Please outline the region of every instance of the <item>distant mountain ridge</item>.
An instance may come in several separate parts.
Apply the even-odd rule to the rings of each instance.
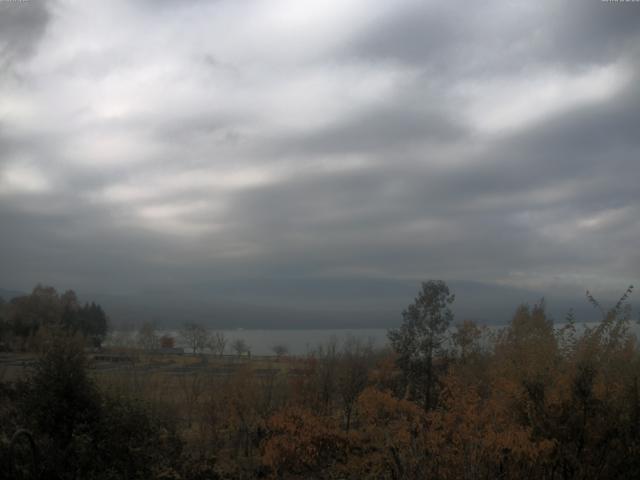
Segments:
[[[401,324],[403,310],[413,299],[420,283],[387,281],[342,283],[340,287],[341,300],[350,299],[345,303],[327,297],[324,285],[297,285],[287,290],[274,281],[261,286],[260,296],[257,289],[248,284],[244,302],[230,292],[200,289],[182,291],[170,290],[114,295],[97,293],[79,292],[81,298],[94,300],[104,307],[113,324],[126,328],[135,328],[147,320],[163,327],[172,328],[189,321],[205,324],[213,328],[280,329],[327,329],[394,328]],[[508,323],[519,304],[525,303],[532,304],[543,298],[545,293],[505,286],[466,282],[451,282],[450,286],[457,296],[453,306],[455,321],[472,320],[478,323],[495,325]],[[571,307],[579,321],[593,321],[595,312],[581,295],[564,295],[554,292],[546,298],[549,313],[556,322],[562,322]]]
[[[76,290],[81,302],[95,302],[103,306],[113,328],[121,329],[138,328],[142,323],[152,321],[159,327],[174,328],[186,322],[197,322],[215,328],[277,329],[332,329],[393,328],[401,325],[403,309],[411,302],[419,287],[419,282],[397,281],[392,280],[330,279],[321,282],[301,281],[286,283],[276,279],[259,284],[250,283],[206,286],[200,288],[177,290],[170,289],[113,294],[102,292]],[[525,303],[533,304],[545,296],[543,292],[512,287],[474,282],[452,281],[449,286],[456,295],[454,306],[455,321],[472,320],[482,324],[500,325],[509,321],[518,305]],[[546,298],[549,313],[556,322],[563,322],[570,307],[575,312],[577,321],[598,321],[597,314],[581,295],[554,292]],[[27,293],[0,288],[0,295],[5,301]]]

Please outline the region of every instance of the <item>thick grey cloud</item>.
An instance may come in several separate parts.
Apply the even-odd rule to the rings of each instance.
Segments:
[[[23,290],[40,281],[90,294],[100,293],[124,319],[132,319],[114,298],[138,295],[174,316],[186,316],[188,308],[169,309],[170,305],[192,305],[194,318],[205,318],[210,310],[230,323],[258,325],[255,308],[265,307],[265,323],[310,325],[325,317],[338,324],[383,324],[410,301],[420,279],[445,278],[457,286],[460,316],[503,320],[516,303],[550,295],[558,312],[577,302],[586,287],[609,299],[639,277],[640,257],[634,245],[640,235],[639,205],[640,145],[636,132],[640,111],[640,33],[638,4],[594,2],[481,2],[472,6],[449,2],[227,2],[0,2],[0,225],[0,287]]]
[[[637,17],[637,7],[632,5],[612,5],[605,2],[580,2],[576,1],[508,2],[488,1],[464,13],[459,2],[404,2],[387,15],[381,15],[370,28],[353,37],[343,50],[345,55],[381,60],[393,60],[420,65],[435,74],[450,72],[457,74],[493,75],[505,71],[547,64],[554,64],[563,68],[578,68],[595,63],[607,63],[621,54],[637,49],[640,36]]]
[[[7,75],[6,70],[14,63],[23,61],[33,53],[45,31],[50,15],[47,4],[44,0],[33,0],[18,6],[11,4],[17,2],[0,2],[0,71]]]

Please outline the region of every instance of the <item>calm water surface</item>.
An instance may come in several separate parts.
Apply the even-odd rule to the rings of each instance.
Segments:
[[[276,330],[235,329],[231,330],[216,330],[223,333],[228,340],[226,353],[232,353],[230,346],[234,340],[243,339],[249,347],[253,355],[273,355],[273,346],[284,345],[292,355],[303,355],[319,346],[335,340],[339,346],[351,337],[367,342],[371,342],[375,348],[380,348],[385,346],[387,342],[387,329],[306,329]],[[187,347],[182,341],[178,330],[162,330],[157,333],[161,335],[167,334],[175,338],[177,347]],[[128,337],[130,341],[134,341],[135,333],[116,332],[114,337]]]
[[[289,329],[273,330],[246,329],[216,330],[223,332],[228,341],[226,353],[232,354],[230,346],[234,340],[241,339],[245,341],[254,355],[273,355],[273,346],[280,345],[285,346],[290,354],[297,355],[303,355],[313,350],[319,346],[335,340],[339,347],[349,338],[355,338],[365,342],[369,342],[376,348],[382,348],[388,344],[387,335],[388,329],[381,329]],[[187,347],[182,341],[178,330],[159,330],[158,335],[167,334],[173,336],[178,347]],[[131,342],[135,342],[135,333],[115,332],[114,337],[120,336],[120,341],[127,340]],[[640,337],[640,329],[635,321],[630,323],[631,331]],[[588,325],[594,327],[595,323],[583,324],[585,323],[576,324],[576,330],[578,334]],[[499,326],[489,326],[490,331],[504,328],[504,324]],[[555,329],[562,328],[563,323],[555,323]]]

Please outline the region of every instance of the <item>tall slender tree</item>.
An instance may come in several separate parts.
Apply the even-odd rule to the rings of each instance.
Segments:
[[[400,328],[389,330],[388,335],[391,345],[398,355],[397,362],[404,374],[404,378],[412,396],[421,403],[426,411],[434,405],[435,393],[436,373],[434,369],[434,357],[441,350],[446,337],[448,328],[453,320],[453,314],[450,307],[455,298],[444,281],[438,280],[431,280],[422,283],[421,289],[414,301],[402,312],[403,322]]]

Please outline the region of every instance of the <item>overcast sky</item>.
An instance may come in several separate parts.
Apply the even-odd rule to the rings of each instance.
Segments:
[[[604,295],[619,293],[640,277],[640,3],[604,3],[600,1],[303,1],[33,1],[0,3],[0,287],[27,290],[38,281],[87,292],[120,293],[159,291],[188,292],[255,303],[331,306],[361,302],[396,302],[413,296],[421,280],[435,278],[472,284],[581,295],[587,287]]]

